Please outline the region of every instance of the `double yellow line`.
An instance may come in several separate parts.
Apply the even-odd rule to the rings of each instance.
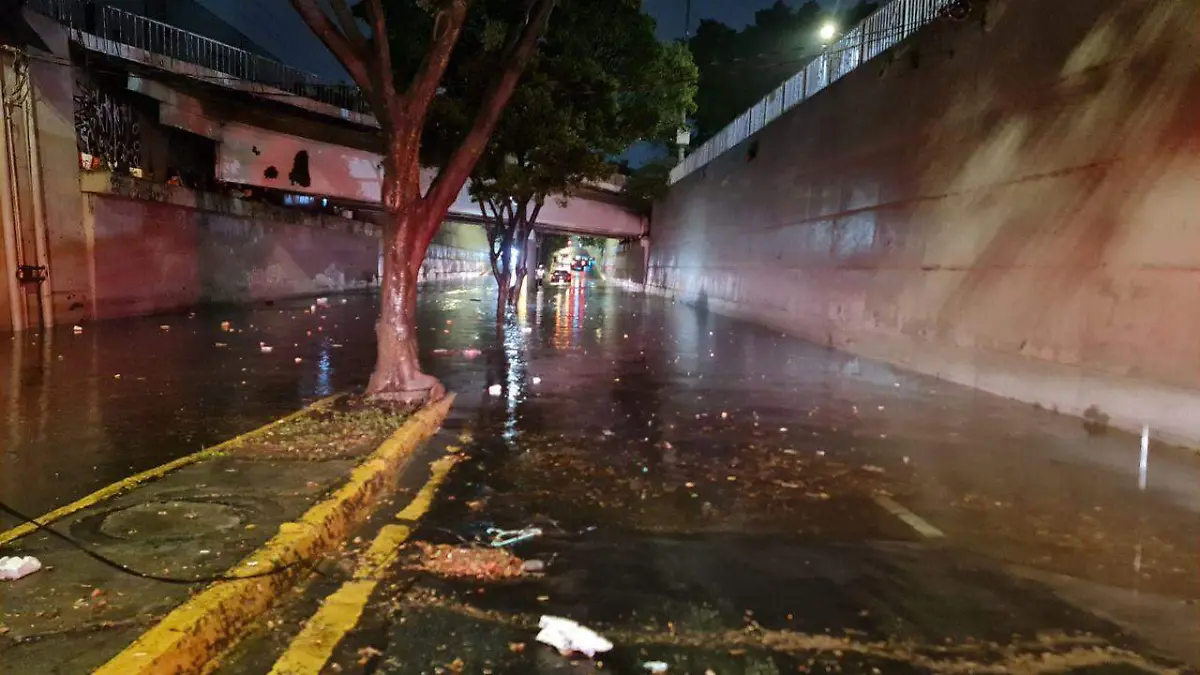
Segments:
[[[214,583],[178,607],[92,675],[156,675],[160,673],[199,673],[219,654],[242,637],[246,627],[297,581],[299,569],[294,573],[283,572],[279,574]],[[414,414],[368,458],[354,468],[347,482],[323,501],[312,506],[299,520],[281,525],[277,534],[230,571],[235,575],[305,561],[314,561],[333,549],[353,530],[365,522],[421,442],[433,434],[440,426],[454,399],[452,394]],[[386,565],[388,551],[393,551],[407,531],[391,529],[373,544],[375,569]]]
[[[411,532],[409,525],[386,525],[381,529],[357,567],[351,581],[346,582],[326,599],[316,614],[311,617],[270,671],[270,675],[318,675],[324,668],[339,643],[358,623],[371,596],[396,558],[400,546],[406,542]],[[433,462],[431,466],[431,476],[413,499],[396,517],[401,520],[417,521],[427,513],[439,488],[457,461],[457,455],[447,455]]]

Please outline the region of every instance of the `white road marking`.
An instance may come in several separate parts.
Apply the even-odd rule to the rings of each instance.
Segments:
[[[946,537],[943,532],[889,497],[882,495],[876,495],[873,500],[890,513],[906,523],[924,537],[934,539]]]

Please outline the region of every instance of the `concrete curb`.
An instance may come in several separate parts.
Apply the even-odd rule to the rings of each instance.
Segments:
[[[113,483],[82,498],[45,514],[35,519],[37,523],[44,526],[84,509],[129,491],[146,482],[160,478],[173,471],[215,456],[237,445],[261,435],[277,426],[308,413],[326,407],[342,395],[338,394],[319,400],[302,409],[275,420],[265,425],[195,453],[180,458]],[[25,523],[0,534],[0,546],[36,531],[37,527],[30,523]]]
[[[335,547],[352,529],[366,520],[374,510],[374,501],[405,466],[418,445],[438,430],[454,400],[452,394],[414,414],[408,421],[351,472],[348,481],[325,500],[312,506],[299,520],[281,525],[275,536],[229,571],[232,575],[257,573],[291,564],[298,565],[276,574],[213,584],[176,609],[103,666],[92,675],[155,675],[199,672],[240,634],[243,628],[266,609],[302,576],[306,564]]]

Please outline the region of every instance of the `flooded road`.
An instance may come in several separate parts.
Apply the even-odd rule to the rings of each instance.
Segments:
[[[344,672],[416,673],[439,672],[643,672],[667,662],[670,672],[724,673],[841,672],[1160,672],[1161,657],[1200,665],[1200,570],[1200,459],[1192,451],[1151,443],[1145,472],[1139,470],[1140,439],[1127,433],[1085,428],[1083,421],[863,360],[680,304],[600,286],[545,290],[540,302],[518,310],[499,340],[475,360],[444,353],[434,363],[460,378],[454,423],[468,430],[465,455],[418,534],[429,546],[487,547],[490,529],[540,528],[541,535],[511,548],[519,557],[545,566],[545,572],[512,579],[455,579],[424,571],[417,548],[354,637],[339,649]],[[565,616],[596,628],[618,645],[599,665],[564,658],[532,641],[542,614]]]
[[[448,424],[463,430],[463,456],[417,536],[431,545],[487,541],[487,528],[539,527],[543,534],[512,549],[520,557],[545,563],[545,573],[500,582],[455,580],[397,570],[395,584],[378,595],[362,626],[335,655],[342,672],[592,672],[533,643],[538,617],[545,612],[596,625],[619,646],[606,660],[611,672],[645,672],[644,661],[667,661],[672,672],[1160,672],[1160,657],[1200,661],[1196,599],[1200,594],[1200,460],[1192,452],[1151,443],[1146,473],[1139,472],[1139,438],[1121,432],[1085,429],[1082,421],[842,354],[698,309],[607,286],[550,287],[515,311],[499,336],[492,320],[493,295],[477,288],[440,288],[422,295],[422,350],[427,367],[460,395]],[[308,303],[86,326],[83,335],[57,334],[47,348],[13,344],[0,369],[18,396],[3,399],[1,495],[29,510],[43,510],[114,480],[248,429],[309,400],[365,383],[373,358],[373,299],[361,295],[314,309]]]
[[[108,321],[84,325],[77,335],[70,326],[59,327],[46,337],[26,334],[0,336],[0,497],[27,513],[40,513],[69,502],[117,480],[246,432],[319,398],[364,387],[373,365],[378,298],[372,294],[333,297],[320,307],[314,298],[247,307],[203,308],[194,313]],[[477,323],[481,303],[466,300],[481,294],[458,285],[430,286],[422,295],[421,318],[429,326],[460,316]],[[450,336],[432,330],[422,346],[432,350]]]

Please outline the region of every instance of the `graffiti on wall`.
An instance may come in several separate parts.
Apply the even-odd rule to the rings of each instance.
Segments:
[[[108,168],[115,171],[139,173],[143,164],[139,119],[133,108],[116,97],[85,82],[78,80],[74,100],[74,119],[82,166],[86,169]]]

